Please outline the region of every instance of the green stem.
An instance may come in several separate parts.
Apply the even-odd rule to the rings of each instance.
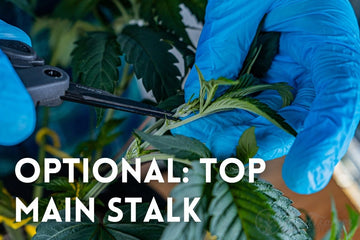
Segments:
[[[261,51],[262,47],[262,46],[261,44],[255,56],[252,60],[250,64],[248,70],[247,68],[246,74],[250,74],[251,72],[251,70],[257,59]]]
[[[10,239],[17,240],[26,240],[26,236],[25,238],[22,228],[20,228],[16,229],[16,230],[10,227],[5,224],[4,223],[4,227],[6,231],[10,238]]]
[[[44,170],[43,168],[44,164],[44,160],[46,156],[46,152],[45,148],[46,144],[46,137],[42,138],[39,147],[38,157],[38,161],[40,168],[40,174],[38,180],[36,181],[36,185],[37,184],[43,183],[44,174]],[[33,194],[33,198],[42,198],[43,192],[43,187],[41,186],[35,185],[34,187]],[[49,108],[45,107],[42,109],[44,110],[43,117],[43,121],[42,126],[44,127],[48,126],[49,118]]]
[[[167,130],[170,130],[181,126],[191,122],[199,119],[205,116],[204,114],[199,114],[201,113],[198,114],[183,120],[179,122],[173,122],[167,126]]]

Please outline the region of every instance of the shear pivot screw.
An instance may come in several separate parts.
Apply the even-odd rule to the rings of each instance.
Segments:
[[[62,75],[59,71],[52,69],[46,69],[44,72],[45,74],[51,77],[58,78],[62,76]]]

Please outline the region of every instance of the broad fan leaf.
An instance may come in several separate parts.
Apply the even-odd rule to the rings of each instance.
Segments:
[[[182,20],[182,16],[180,13],[181,9],[180,8],[180,0],[148,0],[141,3],[141,15],[148,21],[152,24],[156,24],[156,25],[164,27],[170,32],[174,32],[177,36],[178,39],[182,38],[186,43],[191,44],[191,41],[186,31],[186,28]]]
[[[254,99],[247,97],[241,99],[229,98],[224,98],[216,100],[208,107],[204,110],[203,114],[206,115],[212,114],[220,111],[236,109],[241,109],[249,111],[259,115],[265,118],[278,127],[291,134],[295,136],[297,135],[296,131],[288,124],[285,121],[280,115],[265,104],[256,99]]]
[[[209,230],[211,234],[217,236],[217,240],[261,240],[265,239],[270,240],[280,240],[284,239],[301,240],[310,239],[305,230],[306,224],[299,218],[300,212],[291,206],[292,202],[282,195],[280,191],[274,189],[272,185],[259,180],[252,184],[247,181],[245,176],[240,182],[233,184],[229,184],[222,180],[218,174],[217,181],[213,189],[213,199],[208,210],[211,217]]]
[[[201,158],[207,158],[211,157],[211,153],[209,149],[205,145],[199,141],[195,139],[180,135],[172,136],[158,136],[147,134],[136,130],[136,134],[146,141],[150,143],[153,147],[157,148],[160,152],[168,154],[173,155],[178,158],[186,159],[191,160],[198,160]]]
[[[142,78],[145,89],[149,92],[151,89],[157,101],[163,100],[171,96],[175,95],[181,86],[178,78],[181,75],[178,69],[174,64],[178,61],[169,51],[172,47],[167,43],[161,40],[161,34],[147,27],[142,27],[135,25],[129,25],[124,28],[118,39],[122,51],[125,55],[127,62],[134,65],[134,69],[137,77]]]
[[[182,17],[180,13],[180,0],[156,0],[154,1],[155,7],[155,11],[160,20],[162,25],[169,29],[173,31],[187,43],[191,43],[191,42],[187,33],[185,29],[185,25],[182,21]]]
[[[205,169],[204,164],[194,161],[192,164],[192,169],[188,172],[187,176],[189,179],[188,183],[179,185],[174,188],[171,194],[175,199],[173,214],[175,216],[180,216],[181,220],[177,223],[169,223],[164,232],[160,240],[165,240],[174,239],[179,240],[200,239],[198,240],[204,239],[207,224],[209,216],[208,217],[207,210],[208,206],[211,196],[211,191],[212,185],[205,183],[206,176],[205,175]],[[200,199],[195,209],[194,209],[196,214],[200,218],[201,222],[195,222],[191,219],[189,222],[185,222],[182,216],[184,215],[184,198],[189,198],[191,202],[195,197],[200,197]]]
[[[182,1],[187,8],[194,14],[199,22],[204,22],[205,16],[205,11],[207,3],[207,0],[182,0]]]
[[[103,224],[96,217],[94,222],[87,218],[86,216],[82,215],[82,222],[75,222],[75,212],[72,208],[71,215],[71,222],[65,222],[65,210],[60,211],[60,215],[63,221],[61,222],[51,221],[40,223],[37,229],[36,234],[33,238],[33,240],[96,240],[100,239],[105,240],[123,239],[140,240],[148,240],[159,239],[166,225],[162,223],[144,223],[142,222],[147,210],[148,204],[137,204],[136,215],[137,213],[137,223],[130,223],[130,215],[131,213],[129,205],[122,206],[118,207],[123,211],[123,219],[118,223],[112,223],[107,221],[106,217]],[[107,217],[110,214],[106,214]]]
[[[164,31],[162,33],[162,37],[164,41],[168,42],[170,45],[174,47],[179,51],[183,58],[184,62],[185,75],[187,75],[187,73],[194,64],[195,60],[195,52],[190,48],[188,43],[181,40],[174,34]]]
[[[119,77],[118,66],[122,65],[119,57],[120,51],[118,44],[114,35],[106,32],[94,32],[87,34],[89,35],[76,42],[77,46],[72,53],[73,57],[72,65],[73,67],[73,75],[77,81],[85,85],[107,91],[111,93],[114,91],[115,83]]]

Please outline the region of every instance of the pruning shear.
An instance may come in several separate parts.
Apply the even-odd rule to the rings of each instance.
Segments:
[[[23,42],[12,40],[0,40],[0,49],[6,54],[23,83],[32,98],[35,105],[46,106],[59,106],[64,100],[104,108],[110,108],[153,117],[177,120],[172,113],[147,104],[119,97],[102,90],[81,85],[76,83],[70,82],[70,76],[63,70],[54,66],[45,65],[44,59],[38,57],[33,48]]]

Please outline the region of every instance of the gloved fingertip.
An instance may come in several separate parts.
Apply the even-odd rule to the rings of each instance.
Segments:
[[[32,46],[31,40],[30,38],[25,32],[18,28],[14,26],[10,25],[5,22],[1,20],[0,21],[0,39],[9,40],[16,40],[27,44],[30,46]]]
[[[330,160],[322,162],[318,159],[313,159],[309,162],[306,161],[306,159],[297,158],[295,163],[293,159],[289,159],[289,156],[285,160],[282,170],[282,175],[285,182],[288,188],[297,193],[302,194],[312,194],[317,192],[321,190],[326,187],[330,180],[332,176],[334,168]]]
[[[9,145],[14,145],[24,140],[31,135],[35,128],[36,122],[36,116],[35,107],[32,99],[4,53],[0,52],[0,75],[2,79],[0,82],[0,100],[1,104],[0,109],[0,145],[11,146]]]
[[[22,114],[12,114],[7,120],[12,121],[11,125],[5,131],[1,131],[0,136],[0,145],[9,146],[15,145],[27,139],[33,132],[35,130],[36,122],[35,110],[30,108],[26,110],[23,107],[21,110]],[[17,110],[16,108],[15,111]]]

